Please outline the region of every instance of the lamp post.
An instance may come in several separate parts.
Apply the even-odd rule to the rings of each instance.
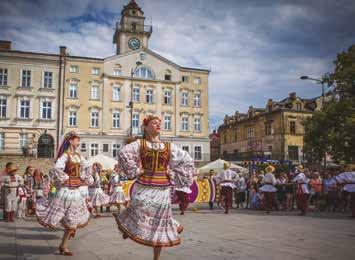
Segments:
[[[317,82],[319,84],[321,84],[322,88],[322,109],[324,106],[325,100],[323,99],[325,98],[324,94],[325,96],[324,91],[324,83],[325,83],[324,79],[319,79],[313,78],[306,76],[301,76],[300,79],[303,80],[309,80]]]
[[[138,67],[142,65],[142,62],[138,61],[137,60],[135,68],[132,68],[131,73],[131,97],[130,102],[128,107],[130,108],[130,139],[134,138],[133,137],[133,78],[135,71]]]
[[[324,78],[320,79],[313,78],[306,76],[301,76],[300,79],[303,80],[309,80],[314,81],[319,84],[321,84],[322,88],[322,108],[324,108],[325,101],[324,86],[325,81]],[[324,171],[326,171],[326,151],[324,154],[324,159],[323,157],[324,163],[323,168],[324,166]]]

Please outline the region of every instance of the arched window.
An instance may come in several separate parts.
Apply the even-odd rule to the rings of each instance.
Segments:
[[[139,67],[135,72],[134,76],[137,77],[141,78],[154,79],[154,73],[149,69],[145,67]]]

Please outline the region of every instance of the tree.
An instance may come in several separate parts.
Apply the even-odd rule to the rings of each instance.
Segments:
[[[315,112],[313,117],[306,122],[305,129],[305,151],[306,157],[309,162],[317,162],[321,161],[325,153],[329,153],[336,162],[355,163],[355,72],[355,44],[348,49],[348,52],[343,52],[337,55],[337,59],[334,63],[335,67],[334,73],[330,73],[326,81],[333,86],[332,95],[332,99],[325,104],[324,108],[320,111]]]

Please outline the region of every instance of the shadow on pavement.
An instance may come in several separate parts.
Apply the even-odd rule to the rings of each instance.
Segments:
[[[60,237],[54,234],[53,235],[49,234],[16,234],[16,239],[31,240],[54,240],[60,238]],[[14,234],[9,232],[0,232],[0,236],[9,237],[15,236],[14,235]]]

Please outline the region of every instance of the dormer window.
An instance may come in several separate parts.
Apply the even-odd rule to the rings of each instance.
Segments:
[[[165,75],[165,80],[167,81],[171,81],[171,71],[170,70],[166,70]]]
[[[141,78],[154,79],[154,75],[151,70],[145,67],[139,67],[135,72],[134,76],[137,77]]]
[[[296,109],[297,111],[301,111],[301,104],[300,103],[296,103]]]

